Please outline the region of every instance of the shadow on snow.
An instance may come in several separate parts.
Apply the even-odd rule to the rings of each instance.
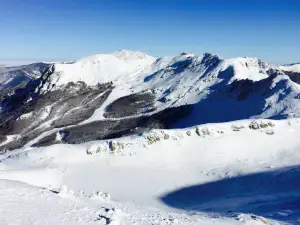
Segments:
[[[183,210],[216,213],[224,216],[228,216],[237,213],[242,213],[253,214],[281,221],[289,222],[293,224],[297,223],[300,217],[300,166],[294,166],[270,171],[251,174],[230,178],[183,188],[172,192],[165,195],[160,198],[162,202],[171,207]]]

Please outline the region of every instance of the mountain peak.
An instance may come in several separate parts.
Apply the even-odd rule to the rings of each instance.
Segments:
[[[118,51],[117,51],[111,54],[120,59],[129,60],[135,60],[142,59],[153,58],[153,57],[146,54],[142,52],[138,51],[135,51],[123,49]]]

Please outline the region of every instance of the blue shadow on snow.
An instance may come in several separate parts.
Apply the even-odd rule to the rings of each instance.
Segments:
[[[160,198],[162,202],[171,207],[183,210],[200,212],[215,213],[224,216],[231,216],[238,213],[242,213],[253,214],[280,221],[288,222],[292,224],[298,224],[300,217],[300,166],[294,166],[270,171],[251,174],[219,180],[214,182],[207,183],[186,187],[166,194]]]

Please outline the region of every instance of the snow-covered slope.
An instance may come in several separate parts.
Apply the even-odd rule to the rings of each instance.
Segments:
[[[153,90],[157,101],[158,107],[177,106],[196,103],[207,97],[211,93],[211,89],[216,86],[223,88],[227,86],[235,80],[239,80],[248,79],[254,81],[258,81],[266,78],[269,76],[268,72],[271,66],[257,59],[247,58],[237,58],[225,60],[215,55],[207,53],[200,55],[187,54],[186,52],[174,57],[165,57],[157,59],[154,63],[146,67],[139,73],[129,78],[116,80],[116,88],[113,92],[110,101],[116,100],[118,98],[129,94],[147,90]],[[217,85],[221,83],[223,85]]]
[[[126,137],[109,141],[97,141],[79,145],[57,145],[39,148],[26,148],[2,156],[0,167],[0,179],[24,182],[36,186],[46,188],[46,190],[39,190],[30,186],[14,182],[1,181],[0,198],[2,215],[1,219],[8,222],[17,220],[19,213],[25,216],[24,225],[40,221],[40,215],[49,209],[50,216],[46,217],[49,224],[67,224],[66,219],[75,220],[73,224],[155,224],[159,225],[180,224],[252,224],[256,225],[269,224],[296,224],[300,218],[299,195],[299,182],[300,142],[298,136],[300,129],[300,121],[295,119],[277,121],[265,120],[249,120],[218,124],[210,124],[178,130],[154,130],[139,136]],[[21,208],[27,204],[31,204],[29,208]],[[11,213],[7,212],[14,207]],[[41,204],[45,201],[49,204]],[[76,220],[82,216],[81,220]]]
[[[272,118],[295,117],[300,117],[299,104],[299,84],[294,82],[277,67],[253,58],[244,58],[222,59],[215,55],[207,53],[200,55],[195,55],[184,53],[174,57],[165,57],[158,59],[151,65],[145,68],[141,73],[137,74],[130,79],[122,80],[116,87],[102,108],[96,111],[89,121],[102,118],[106,106],[111,102],[121,97],[146,90],[151,90],[155,94],[156,102],[156,106],[158,110],[168,107],[174,107],[183,106],[187,104],[196,104],[195,116],[201,111],[206,112],[199,116],[203,119],[192,118],[195,122],[187,125],[193,125],[199,123],[222,121],[227,121],[252,117]]]
[[[130,75],[140,71],[146,66],[152,64],[155,60],[155,58],[140,52],[131,51],[127,50],[123,50],[108,54],[100,54],[87,57],[80,59],[73,63],[55,63],[56,74],[55,75],[59,77],[57,85],[61,85],[66,84],[69,82],[75,82],[80,81],[84,82],[89,85],[94,85],[98,83],[104,83],[114,81],[122,77],[126,77]]]
[[[297,72],[300,73],[300,63],[295,63],[297,64],[292,64],[288,65],[280,66],[280,70],[281,69],[285,71]]]

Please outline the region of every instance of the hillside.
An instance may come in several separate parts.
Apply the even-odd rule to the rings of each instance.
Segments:
[[[124,50],[110,54],[102,54],[83,58],[73,63],[36,64],[14,68],[4,68],[8,70],[2,74],[3,95],[1,105],[1,151],[11,150],[25,146],[38,146],[51,145],[57,143],[82,143],[88,141],[113,138],[143,132],[153,128],[180,128],[203,124],[253,118],[265,118],[278,119],[300,117],[300,111],[299,99],[300,93],[300,85],[291,78],[298,77],[298,73],[288,72],[255,58],[244,58],[222,59],[215,55],[207,53],[200,55],[184,53],[174,57],[165,57],[157,59],[140,52]]]

